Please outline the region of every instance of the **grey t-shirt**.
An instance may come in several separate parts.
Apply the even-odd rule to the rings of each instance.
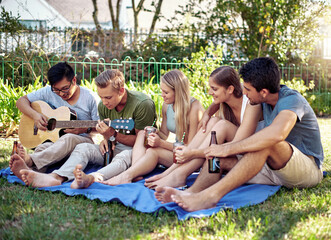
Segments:
[[[318,167],[321,168],[324,157],[319,128],[316,116],[309,104],[303,96],[295,90],[291,89],[284,85],[281,85],[278,101],[274,109],[269,105],[263,102],[263,114],[266,127],[270,125],[279,113],[283,110],[289,110],[294,112],[297,116],[297,121],[290,133],[286,139],[286,141],[292,144],[296,147],[303,153],[307,155],[313,156]]]
[[[78,101],[74,105],[70,105],[70,104],[55,93],[51,91],[51,87],[49,85],[31,93],[27,94],[27,97],[31,103],[32,102],[40,100],[45,102],[49,104],[54,110],[59,107],[64,106],[68,107],[76,112],[78,120],[98,120],[99,118],[97,106],[98,106],[99,98],[94,92],[84,87],[80,86],[80,95]],[[84,136],[87,134],[83,134]]]

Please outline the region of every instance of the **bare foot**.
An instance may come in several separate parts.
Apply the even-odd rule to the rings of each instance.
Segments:
[[[157,187],[154,194],[157,200],[163,203],[173,202],[171,196],[176,194],[178,195],[182,195],[189,194],[184,191],[181,191],[171,187]]]
[[[30,156],[25,149],[21,143],[18,143],[18,149],[17,147],[18,155],[23,159],[24,159],[25,162],[28,167],[32,167],[33,166],[33,162]]]
[[[31,170],[24,169],[19,172],[22,174],[22,179],[25,183],[27,185],[34,187],[47,187],[52,186],[61,185],[62,181],[56,178],[54,174],[49,174],[39,173],[32,170]]]
[[[24,169],[29,170],[29,168],[26,164],[22,157],[21,157],[17,154],[13,154],[15,155],[12,155],[9,162],[9,166],[11,170],[14,174],[16,176],[20,179],[23,180],[22,177],[22,173],[21,175],[20,170]]]
[[[184,192],[187,194],[175,194],[171,195],[171,197],[172,201],[178,204],[178,206],[179,206],[185,210],[190,212],[205,209],[216,207],[217,202],[218,203],[219,199],[215,198],[213,198],[209,196],[203,192],[196,193],[192,193]]]
[[[140,176],[135,178],[131,181],[133,182],[137,182],[143,179],[143,178],[144,177]]]
[[[94,177],[91,175],[86,175],[82,170],[82,165],[78,164],[79,165],[76,165],[75,169],[73,172],[75,176],[75,178],[71,185],[71,188],[75,189],[88,188],[94,181]]]
[[[100,183],[108,185],[113,185],[111,186],[118,185],[127,183],[131,183],[132,181],[132,179],[128,177],[125,173],[122,173],[118,175],[105,181],[100,181]]]
[[[186,185],[186,177],[180,174],[176,174],[176,172],[175,171],[156,181],[152,182],[145,182],[145,186],[151,189],[155,189],[157,187],[174,187],[172,188],[180,187]]]
[[[163,173],[159,174],[158,174],[146,179],[145,180],[146,183],[153,182],[158,180],[164,177],[163,174]]]

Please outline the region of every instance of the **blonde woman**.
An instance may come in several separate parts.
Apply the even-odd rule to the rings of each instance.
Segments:
[[[128,158],[132,157],[131,167],[118,175],[109,179],[105,179],[105,176],[97,176],[94,174],[85,175],[78,167],[75,174],[81,188],[85,188],[91,185],[94,181],[98,181],[104,184],[111,185],[115,185],[127,183],[150,172],[159,164],[169,167],[173,164],[173,143],[167,141],[170,132],[176,134],[176,140],[181,141],[184,135],[183,144],[189,144],[198,131],[198,125],[203,113],[203,108],[200,102],[194,98],[190,96],[189,83],[188,78],[178,69],[167,72],[161,79],[160,86],[164,102],[162,108],[162,120],[160,130],[154,133],[150,133],[148,139],[148,148],[144,146],[145,135],[145,131],[139,132],[134,146],[132,152],[127,154],[124,158]]]

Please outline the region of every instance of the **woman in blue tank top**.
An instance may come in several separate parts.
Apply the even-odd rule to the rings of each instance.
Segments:
[[[161,79],[160,85],[164,102],[162,108],[162,120],[160,130],[154,133],[150,133],[147,140],[149,147],[145,147],[145,131],[139,131],[132,153],[132,163],[130,168],[118,175],[101,183],[112,185],[116,185],[130,182],[135,179],[149,173],[159,164],[169,167],[173,164],[173,144],[167,141],[170,132],[176,133],[176,139],[183,140],[184,144],[190,143],[198,130],[198,125],[203,113],[203,108],[200,102],[190,96],[189,82],[186,76],[179,70],[175,69],[166,73]]]
[[[236,70],[228,66],[222,66],[213,71],[210,76],[209,81],[210,88],[209,93],[214,100],[210,107],[207,109],[199,125],[200,129],[188,146],[178,147],[176,151],[176,159],[178,164],[173,165],[161,174],[152,177],[146,180],[145,186],[151,188],[168,186],[171,187],[179,187],[186,184],[186,178],[194,171],[200,168],[205,161],[205,157],[204,150],[209,146],[211,137],[210,131],[216,131],[218,145],[219,144],[246,138],[254,133],[259,120],[262,115],[261,105],[251,106],[248,100],[243,94],[239,76]],[[246,126],[239,129],[239,126]],[[215,113],[215,117],[211,118],[212,117]]]

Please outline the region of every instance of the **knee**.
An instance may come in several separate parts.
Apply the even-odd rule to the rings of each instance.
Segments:
[[[142,130],[138,132],[137,137],[137,138],[141,139],[144,138],[145,134],[145,132],[146,131]]]
[[[210,126],[210,128],[214,126],[216,123],[217,125],[217,123],[219,120],[220,119],[216,117],[212,117],[208,122],[207,124],[207,128],[209,128]]]
[[[79,143],[81,144],[77,144],[74,150],[75,151],[84,152],[89,151],[93,148],[94,150],[94,144],[86,143]]]
[[[289,151],[287,150],[291,151],[292,149],[289,144],[285,141],[280,141],[282,142],[279,142],[275,144],[274,144],[268,148],[269,152],[269,154],[275,153],[279,153],[285,151]]]
[[[231,123],[229,121],[222,119],[220,120],[213,126],[212,131],[219,131],[224,129],[228,129],[227,128]]]
[[[69,141],[78,135],[70,133],[68,133],[66,134],[62,135],[61,138],[63,141]]]
[[[147,148],[146,153],[147,154],[150,156],[152,155],[155,156],[157,155],[157,153],[156,149],[152,148]]]
[[[86,143],[81,143],[77,145],[76,145],[75,149],[74,147],[73,155],[76,155],[88,157],[88,158],[93,157],[99,152],[101,156],[101,153],[98,147],[97,148],[94,144]]]

